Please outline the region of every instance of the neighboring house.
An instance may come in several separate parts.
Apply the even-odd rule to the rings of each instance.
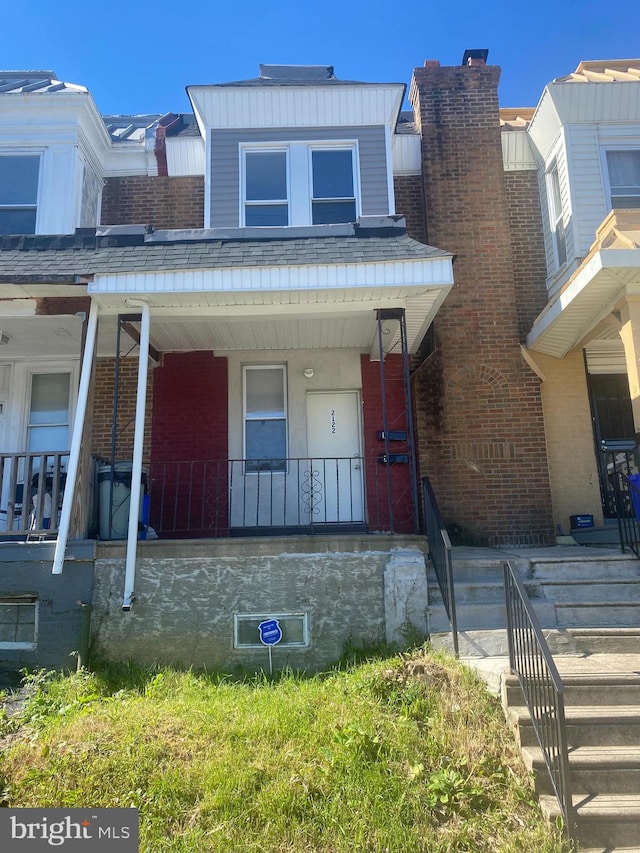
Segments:
[[[409,95],[413,113],[401,112],[405,86],[339,81],[329,66],[263,66],[254,80],[187,87],[194,115],[101,116],[86,89],[58,82],[50,72],[0,72],[0,400],[1,520],[7,541],[0,552],[0,658],[58,664],[78,643],[83,601],[93,603],[93,636],[103,655],[211,666],[260,665],[264,660],[257,626],[263,617],[277,617],[285,628],[279,659],[295,666],[319,666],[337,655],[344,643],[400,638],[403,622],[427,630],[420,494],[421,477],[429,476],[449,530],[460,543],[511,545],[548,544],[574,513],[602,517],[599,470],[606,511],[606,476],[595,443],[633,431],[625,367],[634,364],[635,213],[613,213],[593,238],[608,209],[636,198],[640,79],[633,63],[583,63],[574,76],[549,83],[537,110],[499,111],[497,92],[500,69],[486,64],[487,51],[467,51],[460,66],[442,67],[434,60],[414,70]],[[623,425],[603,427],[615,411]]]

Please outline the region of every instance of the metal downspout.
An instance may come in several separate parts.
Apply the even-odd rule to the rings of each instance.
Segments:
[[[72,509],[75,496],[76,482],[80,460],[82,440],[90,385],[96,338],[98,318],[98,305],[92,301],[88,319],[77,405],[74,421],[65,488],[52,570],[52,574],[62,574],[63,566],[71,520]]]
[[[407,431],[409,452],[410,482],[414,515],[414,533],[418,532],[420,527],[419,520],[419,508],[418,485],[415,439],[413,415],[413,408],[408,347],[406,328],[406,311],[402,309],[400,320],[401,326],[401,343],[403,363],[404,389]]]
[[[150,309],[147,303],[141,302],[142,311],[139,350],[139,361],[133,454],[126,561],[124,592],[122,610],[129,611],[133,602],[136,567],[142,464],[147,385],[150,327]]]

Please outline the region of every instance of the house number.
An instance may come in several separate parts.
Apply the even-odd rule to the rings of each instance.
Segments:
[[[331,433],[334,434],[336,433],[336,412],[332,408],[331,413]]]

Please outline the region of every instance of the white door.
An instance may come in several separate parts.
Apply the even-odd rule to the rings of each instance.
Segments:
[[[364,521],[363,461],[361,450],[360,417],[360,397],[357,391],[309,392],[307,396],[307,424],[308,452],[310,459],[308,481],[303,487],[303,506],[311,523],[359,523]]]

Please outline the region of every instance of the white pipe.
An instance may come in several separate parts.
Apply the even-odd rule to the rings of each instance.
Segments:
[[[71,520],[72,509],[74,501],[77,475],[79,467],[86,411],[89,393],[98,321],[98,304],[92,300],[87,326],[77,404],[72,435],[66,481],[52,570],[52,574],[62,574],[63,566]]]
[[[135,581],[141,483],[142,464],[147,386],[148,362],[150,331],[150,309],[147,303],[141,302],[142,313],[139,350],[139,360],[134,439],[128,530],[124,592],[122,609],[127,611],[131,609]]]

